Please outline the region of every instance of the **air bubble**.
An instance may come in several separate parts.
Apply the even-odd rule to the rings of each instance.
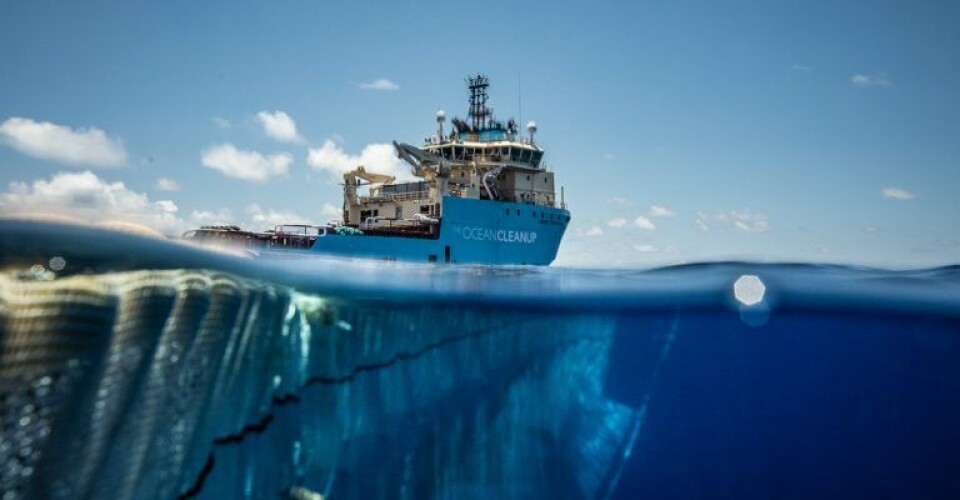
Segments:
[[[61,256],[54,256],[49,260],[48,265],[51,270],[56,271],[60,271],[64,269],[66,265],[66,260]]]
[[[754,275],[743,275],[737,279],[733,286],[734,294],[735,298],[741,303],[748,306],[752,306],[762,302],[766,291],[766,287],[759,277]]]

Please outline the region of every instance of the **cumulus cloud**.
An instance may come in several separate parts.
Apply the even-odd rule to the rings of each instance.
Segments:
[[[368,90],[391,91],[398,90],[399,86],[395,83],[385,78],[382,78],[369,82],[360,83],[359,86],[362,89]]]
[[[601,227],[597,226],[593,226],[587,230],[584,234],[591,237],[599,236],[603,234],[603,231]]]
[[[655,246],[647,244],[638,244],[633,247],[637,252],[644,253],[654,253],[658,251],[658,250]]]
[[[146,226],[165,234],[177,234],[184,229],[184,222],[178,217],[179,207],[171,200],[151,201],[147,195],[129,189],[121,182],[108,182],[101,179],[90,171],[78,172],[63,172],[54,174],[50,180],[41,179],[30,182],[12,182],[5,193],[0,194],[0,211],[7,215],[48,214],[62,215],[90,222],[118,221]]]
[[[694,222],[697,229],[703,232],[709,231],[712,225],[717,225],[728,226],[743,232],[761,233],[766,232],[769,228],[769,219],[766,214],[758,213],[752,211],[748,209],[742,210],[731,210],[727,212],[718,212],[712,213],[698,212],[697,217]]]
[[[159,191],[168,191],[172,192],[179,191],[180,187],[178,183],[172,179],[163,177],[157,179],[155,186],[155,189]]]
[[[227,143],[211,147],[204,151],[201,158],[203,165],[219,171],[229,177],[255,182],[262,182],[274,177],[287,174],[294,158],[286,153],[280,153],[267,156],[255,151],[239,150],[231,144]]]
[[[676,215],[676,213],[668,208],[662,206],[656,205],[651,205],[648,210],[647,215],[649,217],[671,217]]]
[[[850,77],[850,81],[852,85],[857,87],[876,86],[892,86],[892,82],[888,80],[885,73],[877,73],[875,74],[855,74]]]
[[[407,179],[412,178],[404,163],[395,156],[393,144],[383,143],[366,145],[358,155],[347,154],[333,139],[327,139],[320,148],[310,148],[306,160],[309,167],[318,171],[326,171],[337,178],[345,172],[362,165],[370,172],[380,173],[394,176],[400,179]]]
[[[292,211],[271,209],[265,209],[257,204],[251,204],[246,207],[246,211],[250,219],[250,225],[257,229],[271,228],[276,225],[283,224],[311,224],[315,222]]]
[[[322,207],[321,212],[322,216],[327,220],[341,220],[343,217],[343,210],[329,203],[324,203]]]
[[[303,142],[303,138],[299,135],[294,120],[284,112],[279,110],[271,112],[262,111],[257,114],[257,119],[263,128],[266,135],[278,141],[284,142],[299,143]]]
[[[191,219],[193,226],[212,225],[232,225],[237,223],[231,210],[224,208],[217,210],[196,210],[192,212]]]
[[[908,200],[913,199],[916,197],[914,193],[897,187],[886,187],[881,190],[881,195],[885,198],[900,200]]]
[[[12,117],[0,124],[0,138],[11,147],[24,154],[34,157],[66,164],[109,167],[124,166],[127,162],[127,153],[121,140],[110,137],[102,130],[94,127],[73,129],[69,127],[48,122],[38,122],[27,118]]]
[[[624,218],[615,218],[607,222],[607,225],[611,227],[620,228],[625,227],[626,223],[627,225],[627,220]]]
[[[656,230],[656,226],[649,218],[642,216],[638,216],[634,221],[634,225],[642,229],[651,231]]]

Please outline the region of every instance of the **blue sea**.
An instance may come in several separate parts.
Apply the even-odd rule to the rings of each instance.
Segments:
[[[0,220],[0,498],[267,498],[328,499],[936,498],[960,498],[960,267],[896,270],[803,264],[707,263],[644,270],[420,265],[312,257],[266,260],[159,239],[82,226]]]

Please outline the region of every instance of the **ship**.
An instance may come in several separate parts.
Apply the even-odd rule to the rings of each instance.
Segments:
[[[450,132],[445,131],[446,115],[442,110],[436,113],[437,132],[418,147],[393,141],[397,156],[410,166],[413,181],[400,182],[394,177],[359,166],[343,174],[343,219],[325,224],[280,224],[265,232],[248,231],[236,226],[205,226],[183,234],[184,239],[205,243],[227,243],[241,246],[258,256],[286,256],[294,253],[431,263],[500,265],[549,265],[554,260],[571,217],[565,202],[563,187],[558,198],[553,170],[543,161],[545,151],[535,140],[537,125],[531,121],[525,127],[527,134],[521,134],[516,120],[498,121],[488,103],[489,78],[479,73],[466,79],[470,103],[466,119],[452,118]]]

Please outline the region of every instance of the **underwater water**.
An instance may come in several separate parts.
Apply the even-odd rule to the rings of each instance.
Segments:
[[[960,491],[960,267],[898,271],[833,266],[714,263],[641,271],[436,266],[310,258],[266,261],[96,228],[0,220],[0,498],[287,498],[392,499],[780,497],[958,497]]]

